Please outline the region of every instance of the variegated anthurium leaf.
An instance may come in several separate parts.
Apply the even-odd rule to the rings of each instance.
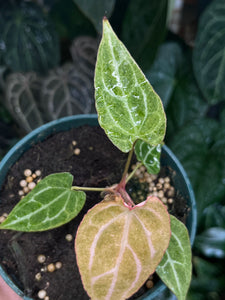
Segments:
[[[183,223],[178,220],[173,216],[170,216],[171,222],[171,237],[170,241],[169,246],[162,260],[156,270],[157,273],[162,280],[167,286],[176,296],[178,300],[182,300],[186,299],[186,295],[190,284],[192,272],[192,265],[191,258],[192,260],[191,252],[191,248],[187,229]]]
[[[162,145],[160,144],[159,144],[156,146],[152,146],[149,144],[141,140],[138,140],[135,145],[135,153],[138,160],[142,162],[147,169],[148,173],[152,174],[156,174],[159,173],[160,169],[160,163],[161,149]]]
[[[127,152],[131,149],[133,144],[137,139],[141,139],[152,145],[156,145],[162,142],[165,134],[166,124],[166,119],[162,103],[158,95],[156,94],[144,75],[125,47],[115,34],[112,29],[108,21],[104,18],[103,23],[103,36],[99,48],[96,66],[95,77],[95,86],[96,108],[98,113],[100,126],[103,128],[110,139],[122,152]]]
[[[116,201],[104,201],[96,205],[86,214],[81,223],[77,232],[75,244],[76,257],[84,287],[92,300],[119,300],[126,299],[139,289],[147,279],[155,270],[162,258],[168,246],[171,234],[170,229],[170,219],[167,211],[165,207],[159,199],[155,197],[148,197],[147,200],[137,205],[131,209],[124,205],[122,198],[116,196]]]
[[[43,83],[41,95],[41,104],[43,111],[45,111],[49,120],[57,119],[65,116],[85,113],[89,113],[93,112],[94,103],[93,88],[93,84],[90,79],[85,73],[78,69],[76,65],[69,63],[67,63],[62,66],[51,71],[45,79]]]
[[[6,81],[5,92],[5,104],[9,111],[20,127],[24,129],[27,132],[29,132],[36,128],[40,126],[44,123],[43,118],[38,106],[39,100],[39,96],[42,84],[42,81],[40,77],[38,77],[36,73],[31,72],[26,74],[18,73],[13,73],[8,76]]]
[[[34,189],[17,204],[4,222],[0,225],[0,229],[8,229],[27,232],[32,231],[43,231],[58,227],[68,222],[78,214],[82,208],[85,202],[86,196],[84,192],[71,190],[73,180],[73,176],[68,173],[57,173],[48,176],[41,180]]]

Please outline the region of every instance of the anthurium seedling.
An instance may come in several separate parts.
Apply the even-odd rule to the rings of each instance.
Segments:
[[[77,231],[75,242],[75,249],[77,262],[84,287],[91,299],[95,300],[110,300],[127,299],[139,289],[152,273],[156,272],[163,281],[180,300],[185,300],[191,278],[191,249],[188,233],[184,224],[169,214],[163,203],[156,197],[150,196],[144,201],[136,205],[126,190],[126,184],[134,174],[135,170],[128,174],[131,159],[134,153],[139,163],[136,168],[144,165],[149,173],[158,173],[160,168],[160,153],[166,129],[166,118],[162,103],[146,78],[121,41],[117,38],[108,21],[103,19],[103,35],[99,48],[95,73],[95,89],[96,107],[100,126],[104,129],[110,140],[123,152],[129,153],[121,181],[110,187],[97,188],[72,186],[73,176],[68,173],[58,173],[47,176],[26,196],[17,204],[8,217],[0,226],[1,229],[9,229],[19,231],[44,231],[60,226],[70,221],[81,211],[86,199],[85,191],[104,191],[105,197],[102,202],[95,205],[84,217]]]

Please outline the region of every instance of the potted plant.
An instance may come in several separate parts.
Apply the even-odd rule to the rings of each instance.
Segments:
[[[104,200],[92,207],[84,217],[78,228],[75,241],[75,249],[77,262],[84,287],[91,299],[127,299],[133,295],[156,270],[158,275],[179,299],[185,299],[191,279],[191,245],[187,229],[183,223],[168,213],[166,206],[155,196],[148,196],[145,200],[135,204],[126,189],[128,182],[143,165],[149,173],[159,173],[161,150],[166,127],[166,119],[162,104],[160,99],[126,49],[113,32],[108,21],[103,19],[103,36],[99,48],[95,74],[95,87],[96,105],[99,123],[112,143],[120,150],[125,153],[129,152],[126,164],[120,180],[109,186],[98,187],[72,186],[73,176],[66,172],[51,174],[40,181],[15,207],[0,227],[3,231],[7,229],[24,232],[44,231],[59,227],[75,218],[83,208],[86,197],[85,191],[100,192],[104,193]],[[42,126],[47,128],[44,136],[35,132],[28,136],[26,142],[31,139],[34,141],[41,140],[54,130],[59,131],[59,127],[69,129],[67,118],[58,127],[57,122]],[[135,166],[133,171],[128,174],[134,152],[139,163]],[[88,123],[85,118],[77,117],[78,123],[76,127]],[[90,125],[95,125],[97,120],[95,116],[89,117]],[[24,152],[25,142],[19,149],[16,159]],[[190,213],[195,224],[194,202]],[[195,229],[191,228],[191,242],[193,242]],[[164,146],[163,153],[171,154],[169,150]],[[45,295],[38,295],[44,299]]]

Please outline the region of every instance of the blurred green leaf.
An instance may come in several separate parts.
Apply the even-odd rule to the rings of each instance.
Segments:
[[[94,27],[90,21],[83,14],[78,8],[75,4],[73,0],[67,0],[67,4],[66,4],[62,1],[57,1],[54,5],[50,12],[50,16],[54,22],[55,24],[56,29],[62,39],[72,39],[77,36],[82,35],[89,35],[93,36],[97,34]]]
[[[213,263],[201,258],[195,256],[193,259],[194,271],[191,284],[191,287],[188,294],[187,300],[212,300],[216,299],[221,300],[219,293],[223,290],[225,283],[224,268],[223,264],[219,263]]]
[[[19,126],[25,130],[25,132],[29,132],[34,129],[42,125],[44,121],[41,113],[38,106],[40,99],[40,92],[42,85],[42,80],[37,74],[33,72],[23,74],[21,73],[13,73],[8,76],[6,81],[5,92],[5,104],[12,116]]]
[[[225,206],[220,205],[216,203],[205,208],[203,212],[202,213],[202,220],[201,227],[207,229],[211,227],[220,227],[225,229]]]
[[[215,133],[218,128],[218,123],[211,119],[197,119],[193,122],[190,122],[179,130],[174,131],[174,134],[168,142],[168,144],[178,158],[181,162],[189,177],[192,183],[195,187],[196,182],[198,182],[198,177],[201,171],[202,173],[202,168],[205,163],[206,156],[208,152],[209,145],[212,143]]]
[[[213,155],[209,153],[205,158],[203,162],[202,167],[198,175],[198,177],[194,185],[197,202],[198,211],[202,212],[204,208],[216,202],[220,202],[224,199],[225,195],[225,164],[224,159],[222,159],[217,155]],[[200,212],[198,217],[200,222],[200,220],[203,216]]]
[[[196,237],[195,242],[195,247],[199,252],[207,257],[224,258],[225,256],[225,228],[214,227],[208,229],[201,234]]]
[[[193,54],[193,64],[196,78],[201,89],[208,102],[212,104],[225,100],[225,87],[224,83],[225,77],[225,4],[224,0],[214,0],[207,8],[201,16]]]
[[[169,137],[174,136],[174,133],[178,131],[182,127],[190,122],[194,122],[200,118],[204,117],[206,114],[208,106],[204,100],[194,79],[192,71],[190,65],[191,62],[186,57],[180,67],[179,72],[176,76],[176,84],[174,88],[172,96],[166,112],[167,113],[168,125],[167,136]]]
[[[80,9],[91,21],[94,25],[97,31],[97,32],[101,33],[102,31],[102,20],[105,15],[109,19],[113,11],[115,3],[115,0],[74,0],[74,1]]]
[[[137,62],[143,69],[148,70],[152,63],[156,54],[158,46],[163,40],[165,35],[166,29],[167,8],[168,0],[162,0],[161,1],[155,0],[150,1],[142,0],[131,0],[127,9],[122,28],[122,40],[131,53],[131,54]]]
[[[212,147],[212,152],[216,154],[214,155],[219,155],[225,159],[225,109],[221,114],[221,116],[220,125],[215,137],[215,142],[213,146]]]
[[[43,13],[39,6],[32,3],[21,2],[21,4],[11,9],[6,9],[2,12],[3,20],[3,24],[0,35],[1,35],[0,40],[4,64],[14,71],[35,71],[43,73],[49,69],[57,65],[60,57],[58,36],[53,25],[47,17]]]
[[[176,82],[176,73],[181,63],[183,55],[182,50],[178,43],[172,42],[168,42],[160,46],[153,64],[149,71],[145,73],[147,78],[151,83],[153,87],[160,97],[161,98],[165,108],[166,108],[174,89]]]

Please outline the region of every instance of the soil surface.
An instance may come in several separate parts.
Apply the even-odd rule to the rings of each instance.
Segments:
[[[39,290],[45,289],[50,300],[85,300],[90,299],[84,290],[81,281],[76,261],[74,249],[74,240],[78,226],[84,215],[93,205],[102,200],[101,195],[97,192],[88,192],[85,206],[81,213],[73,220],[67,224],[59,228],[44,232],[38,233],[21,233],[4,230],[0,230],[0,261],[2,266],[17,285],[30,297],[34,299],[39,299],[37,295]],[[18,192],[21,188],[19,183],[24,177],[24,169],[30,169],[34,172],[40,169],[42,178],[50,174],[58,172],[69,172],[74,175],[74,185],[82,186],[103,187],[118,183],[121,177],[126,160],[127,154],[121,153],[108,139],[102,129],[98,127],[93,127],[83,126],[83,127],[65,132],[59,133],[36,145],[24,154],[20,159],[11,169],[7,177],[5,184],[0,193],[0,216],[4,213],[9,213],[15,205],[20,199]],[[173,207],[173,214],[184,220],[187,209],[183,198],[175,197]],[[62,268],[51,273],[46,271],[45,268],[48,264],[58,262],[62,262]],[[130,299],[134,299],[143,294],[148,289],[144,286]],[[40,264],[36,258],[41,254],[46,255],[46,263]],[[64,238],[68,234],[73,235],[73,240],[69,242]],[[75,148],[80,148],[80,154],[75,156],[74,152]],[[165,169],[161,171],[161,176],[167,176],[168,172]],[[36,281],[35,276],[37,273],[41,273],[41,279]],[[76,145],[72,145],[72,141],[76,141]]]

